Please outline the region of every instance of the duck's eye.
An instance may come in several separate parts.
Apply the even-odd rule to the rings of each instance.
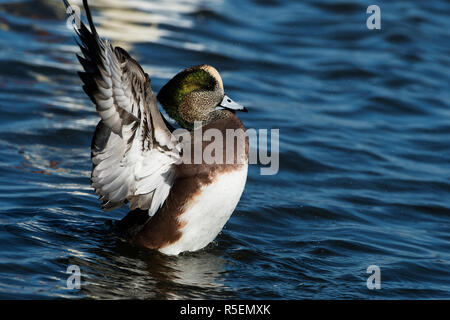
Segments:
[[[231,103],[231,99],[227,99],[227,102],[230,103]]]

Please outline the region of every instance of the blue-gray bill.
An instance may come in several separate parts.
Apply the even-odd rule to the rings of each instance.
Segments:
[[[224,95],[224,97],[220,104],[216,107],[216,110],[222,110],[224,109],[236,111],[248,112],[248,110],[243,106],[235,102],[230,98],[226,95]]]

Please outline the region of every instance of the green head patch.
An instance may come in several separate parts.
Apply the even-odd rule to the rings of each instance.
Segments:
[[[158,93],[157,98],[170,117],[177,121],[182,126],[186,124],[179,113],[178,107],[179,107],[185,97],[192,92],[197,91],[214,91],[217,85],[217,80],[207,71],[200,67],[191,67],[179,73],[166,84]]]

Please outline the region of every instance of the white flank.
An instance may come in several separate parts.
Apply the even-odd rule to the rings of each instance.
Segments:
[[[165,247],[160,249],[162,253],[170,255],[176,255],[184,251],[195,251],[203,248],[215,239],[230,217],[238,203],[245,186],[247,175],[248,165],[246,164],[240,169],[218,176],[212,184],[203,186],[199,195],[194,198],[189,206],[180,217],[180,222],[186,224],[181,230],[182,236],[178,241]]]

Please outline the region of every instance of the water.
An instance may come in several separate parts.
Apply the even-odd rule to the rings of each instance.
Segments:
[[[111,221],[124,217],[126,208],[104,214],[89,185],[90,168],[90,139],[99,117],[83,92],[75,71],[79,69],[72,32],[66,28],[63,6],[56,0],[0,0],[0,298],[173,298],[378,299],[450,298],[450,92],[449,88],[450,42],[449,1],[378,1],[382,18],[380,31],[366,29],[366,9],[372,1],[216,0],[90,1],[99,32],[130,52],[151,76],[153,89],[157,92],[170,77],[187,66],[208,63],[220,69],[229,96],[251,109],[248,114],[239,114],[247,128],[280,128],[280,172],[273,176],[260,176],[258,165],[250,166],[247,186],[236,211],[217,240],[203,251],[172,257],[134,247],[118,240],[110,231]],[[67,266],[78,265],[83,273],[81,290],[66,289]],[[381,290],[369,290],[366,285],[368,265],[378,265],[381,270]]]

